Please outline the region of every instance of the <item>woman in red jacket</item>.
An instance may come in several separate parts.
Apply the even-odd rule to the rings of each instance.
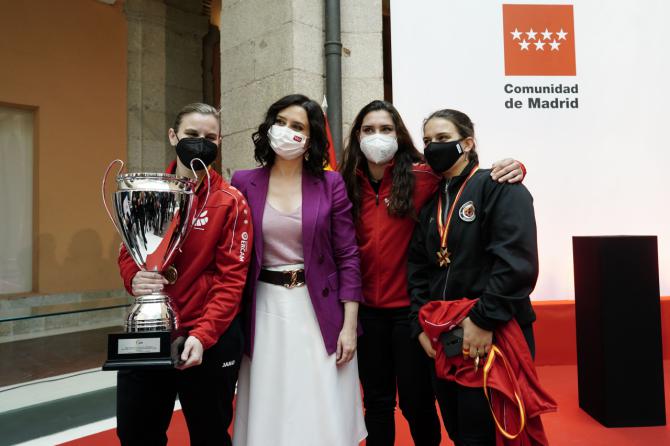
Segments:
[[[358,342],[359,375],[363,387],[368,446],[393,445],[395,438],[394,413],[397,393],[401,410],[408,422],[415,445],[438,446],[440,442],[440,426],[435,407],[435,399],[430,379],[431,362],[417,341],[410,336],[409,313],[410,300],[407,291],[407,250],[419,211],[436,190],[441,178],[423,163],[422,155],[415,149],[408,131],[395,107],[388,102],[375,100],[364,107],[358,114],[352,126],[341,169],[352,204],[360,252],[364,302],[359,311],[363,333]],[[520,163],[507,159],[495,164],[492,176],[494,180],[515,182],[524,178]]]
[[[118,372],[117,397],[117,433],[122,445],[158,445],[167,443],[166,433],[178,394],[189,431],[191,445],[231,445],[227,431],[232,419],[233,409],[232,404],[243,347],[242,329],[237,317],[248,270],[253,235],[249,209],[241,193],[210,168],[210,190],[206,208],[195,220],[194,226],[171,265],[177,273],[176,280],[171,284],[160,274],[139,269],[123,246],[118,259],[121,274],[127,291],[135,297],[164,289],[170,296],[187,338],[177,369],[161,370],[123,370]],[[192,158],[199,158],[207,165],[213,163],[219,150],[220,134],[219,113],[208,104],[197,103],[184,106],[168,134],[170,142],[176,149],[176,160],[167,168],[167,172],[182,177],[194,178],[189,166]],[[206,198],[208,185],[204,169],[197,171],[199,184],[196,194],[200,204]]]

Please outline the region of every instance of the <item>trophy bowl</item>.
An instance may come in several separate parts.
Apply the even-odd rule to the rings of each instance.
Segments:
[[[120,173],[123,168],[123,161],[115,160],[107,168],[102,185],[103,203],[129,254],[141,270],[162,273],[172,284],[176,279],[176,270],[170,266],[173,257],[188,235],[193,217],[196,181],[163,173]],[[179,318],[172,306],[170,296],[161,290],[149,294],[136,296],[125,322],[125,333],[110,334],[108,341],[108,359],[102,370],[115,370],[129,368],[172,368],[178,359],[179,346],[174,344],[184,338],[178,338],[176,334],[179,327]],[[122,164],[116,177],[116,191],[111,194],[112,202],[111,210],[107,203],[106,181],[111,167],[117,163]],[[206,206],[207,196],[201,210]]]

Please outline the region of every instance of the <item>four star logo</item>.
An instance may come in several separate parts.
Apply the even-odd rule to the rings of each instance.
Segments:
[[[505,60],[505,76],[576,76],[573,5],[545,5],[503,4],[503,33]]]

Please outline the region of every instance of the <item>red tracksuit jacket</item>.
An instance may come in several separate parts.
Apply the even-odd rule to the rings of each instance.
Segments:
[[[556,411],[557,405],[551,396],[541,387],[529,349],[519,326],[514,318],[499,326],[494,333],[494,344],[501,353],[497,354],[494,349],[482,363],[478,372],[474,372],[473,359],[464,359],[462,355],[447,357],[439,340],[440,335],[456,327],[468,314],[478,300],[462,299],[453,301],[432,301],[422,307],[419,314],[419,320],[431,343],[436,352],[435,365],[438,377],[469,387],[482,387],[484,383],[485,369],[489,368],[486,383],[489,390],[491,409],[499,424],[496,434],[496,446],[540,446],[549,444],[540,419],[540,414]],[[525,427],[516,438],[508,438],[500,431],[503,426],[507,433],[514,435],[518,432],[521,425],[520,406],[524,412]]]
[[[407,288],[407,251],[416,222],[410,217],[389,216],[388,211],[388,202],[391,193],[393,161],[385,169],[378,193],[372,187],[366,173],[358,168],[357,173],[361,190],[361,204],[360,217],[356,223],[357,238],[361,257],[362,289],[365,305],[378,308],[396,308],[410,306]],[[415,183],[413,201],[417,217],[425,203],[430,200],[436,191],[442,178],[424,163],[416,163],[412,170],[415,176]],[[525,176],[526,170],[522,163],[521,167]]]
[[[181,248],[176,254],[172,263],[178,271],[178,278],[174,285],[166,285],[165,292],[172,297],[175,310],[180,318],[181,328],[188,330],[190,335],[197,337],[206,349],[214,345],[227,329],[234,317],[238,314],[252,249],[253,233],[251,215],[245,199],[240,192],[225,181],[214,170],[210,170],[211,182],[211,192],[205,210],[193,219],[195,223]],[[132,295],[132,279],[139,269],[122,244],[118,262],[125,287]],[[194,206],[198,211],[206,195],[207,183],[206,177],[198,190]],[[167,173],[174,173],[176,161],[167,168]]]
[[[410,306],[407,288],[407,251],[413,232],[415,221],[410,217],[389,216],[388,211],[388,202],[391,191],[393,162],[385,170],[378,193],[373,189],[367,176],[362,170],[357,171],[361,191],[361,204],[360,217],[356,223],[357,238],[361,256],[362,288],[365,305],[378,308],[396,308]],[[413,169],[415,180],[413,200],[417,216],[423,206],[434,194],[441,179],[426,164],[414,164]]]

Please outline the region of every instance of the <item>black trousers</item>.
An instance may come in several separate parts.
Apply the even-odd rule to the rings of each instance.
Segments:
[[[359,311],[363,334],[358,341],[358,355],[359,375],[363,388],[365,412],[365,419],[368,435],[366,442],[367,446],[393,446],[395,439],[395,424],[394,415],[397,393],[400,408],[409,425],[414,444],[418,446],[440,446],[440,427],[435,404],[435,398],[429,376],[433,364],[421,347],[417,340],[411,339],[408,316],[410,308],[380,309],[361,306]]]
[[[202,364],[182,371],[174,369],[168,370],[131,370],[119,371],[117,381],[117,433],[122,445],[162,446],[167,444],[166,432],[172,416],[176,396],[178,395],[188,427],[191,445],[208,445],[227,446],[232,444],[227,431],[233,416],[233,400],[243,348],[243,338],[239,318],[236,318],[215,345],[204,351]]]
[[[495,425],[488,402],[482,388],[473,388],[462,386],[454,382],[444,380],[437,378],[434,365],[431,369],[432,380],[445,429],[456,446],[495,446]],[[535,345],[532,324],[521,328],[534,359]]]

